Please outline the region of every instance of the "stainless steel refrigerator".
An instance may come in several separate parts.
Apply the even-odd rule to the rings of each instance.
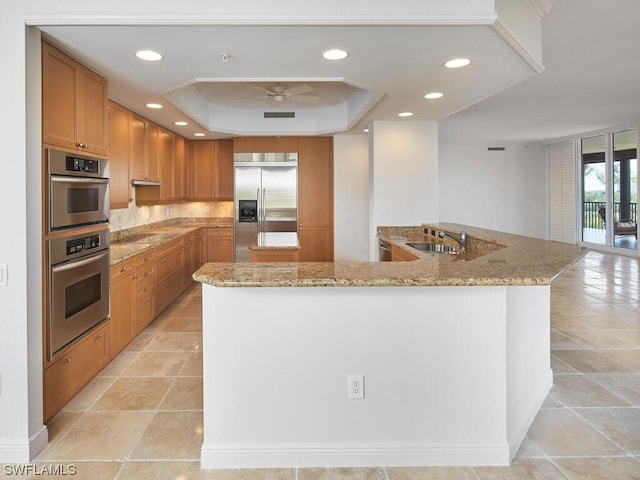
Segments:
[[[251,257],[249,247],[259,232],[297,232],[297,153],[234,153],[235,181],[234,203],[235,207],[235,262],[249,262]]]

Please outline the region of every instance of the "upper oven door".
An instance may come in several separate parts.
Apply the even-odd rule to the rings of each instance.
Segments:
[[[50,300],[51,304],[49,332],[49,340],[50,356],[98,323],[109,316],[109,274],[110,270],[109,250],[103,250],[91,255],[50,267]]]
[[[109,180],[105,178],[92,178],[57,175],[51,175],[49,179],[50,183],[50,216],[49,227],[50,231],[90,224],[107,223],[109,219]]]

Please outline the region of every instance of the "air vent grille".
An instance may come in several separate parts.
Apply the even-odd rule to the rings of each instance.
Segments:
[[[274,118],[295,118],[295,112],[264,112],[264,117],[265,119]]]
[[[501,146],[502,147],[488,147],[487,150],[490,151],[505,151],[505,147]]]

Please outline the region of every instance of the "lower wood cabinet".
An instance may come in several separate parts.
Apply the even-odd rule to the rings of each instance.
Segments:
[[[129,343],[135,334],[133,312],[133,305],[135,262],[133,258],[111,267],[110,338],[110,348],[111,354],[115,356],[118,353]]]
[[[44,372],[44,420],[46,421],[54,415],[102,369],[110,361],[109,338],[109,320],[91,332],[82,339],[60,355]]]
[[[206,237],[206,249],[205,262],[234,262],[234,229],[230,227],[223,227],[221,228],[208,228],[204,229]]]
[[[155,294],[156,311],[157,315],[167,308],[183,290],[183,239],[180,238],[156,248],[156,274],[157,276]]]
[[[281,250],[275,249],[273,250],[251,250],[251,262],[299,262],[299,250]]]

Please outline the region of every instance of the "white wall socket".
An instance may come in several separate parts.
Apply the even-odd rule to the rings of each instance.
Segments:
[[[7,287],[8,285],[8,264],[0,264],[0,287]]]
[[[360,374],[353,374],[348,376],[348,397],[350,400],[357,399],[364,399],[364,375]]]

